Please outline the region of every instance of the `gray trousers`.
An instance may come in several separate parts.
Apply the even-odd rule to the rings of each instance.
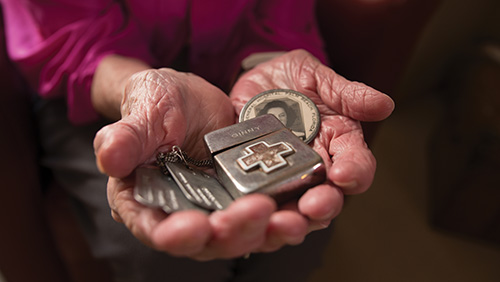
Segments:
[[[93,146],[93,140],[96,133],[106,123],[100,122],[85,126],[73,126],[67,121],[64,100],[38,102],[36,112],[41,136],[42,150],[42,164],[51,170],[55,179],[69,194],[74,200],[75,210],[84,234],[95,257],[107,260],[111,266],[115,281],[146,282],[166,281],[181,282],[202,281],[207,282],[232,281],[236,282],[251,281],[263,282],[268,281],[306,281],[309,274],[320,265],[322,255],[331,233],[328,229],[310,234],[300,246],[290,246],[273,253],[263,254],[252,254],[249,259],[216,260],[207,262],[198,262],[190,259],[173,257],[146,247],[133,236],[124,225],[113,221],[106,197],[107,176],[101,174],[96,167]]]

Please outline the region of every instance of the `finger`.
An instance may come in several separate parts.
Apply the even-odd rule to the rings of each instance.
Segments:
[[[300,213],[308,217],[311,221],[320,222],[330,221],[338,215],[342,209],[343,203],[343,192],[338,188],[328,184],[323,184],[307,190],[305,194],[298,200],[298,209]]]
[[[120,222],[124,223],[134,236],[138,238],[140,241],[149,246],[154,247],[154,245],[151,240],[151,234],[154,229],[160,222],[166,218],[166,214],[160,210],[148,208],[140,204],[134,200],[132,191],[133,183],[131,178],[119,179],[110,177],[108,184],[108,199],[113,217]]]
[[[353,119],[338,115],[323,117],[321,130],[313,142],[313,148],[319,153],[326,165],[327,169],[327,179],[342,190],[346,194],[354,194],[361,193],[367,190],[372,183],[376,167],[376,162],[372,153],[364,141],[363,132],[359,123]]]
[[[286,245],[297,245],[303,242],[308,232],[308,219],[295,210],[280,210],[272,215],[267,232],[267,237],[265,243],[256,251],[265,252],[272,252],[277,250]]]
[[[156,249],[167,252],[170,254],[180,256],[191,256],[199,253],[202,251],[212,235],[212,232],[209,220],[207,215],[199,211],[192,210],[173,213],[164,220],[156,225],[154,229],[151,233],[151,241]]]
[[[121,178],[128,176],[138,165],[150,161],[154,161],[154,158],[156,150],[164,140],[166,130],[158,126],[153,128],[151,125],[144,125],[146,121],[140,122],[138,118],[137,121],[131,121],[136,117],[130,116],[105,127],[98,132],[94,140],[94,149],[96,156],[96,160],[100,171],[110,176]],[[178,142],[184,138],[183,131],[176,131],[171,134],[177,133],[173,139],[173,142]]]
[[[126,123],[122,122],[118,122],[105,127],[98,132],[94,140],[94,148],[98,167],[100,171],[113,177],[122,178],[130,174],[136,166],[140,163],[142,143],[137,131]]]
[[[204,260],[216,258],[232,258],[240,256],[253,250],[261,246],[265,239],[266,231],[272,214],[276,209],[276,204],[272,199],[266,196],[257,194],[253,194],[238,199],[225,210],[215,212],[210,215],[210,222],[213,232],[213,236],[203,253],[202,251],[196,258],[200,260]]]
[[[329,152],[332,157],[333,163],[327,173],[327,178],[337,186],[341,188],[344,194],[358,194],[367,190],[373,181],[376,168],[376,161],[373,155],[361,138],[357,136],[356,130],[332,140],[329,148]]]
[[[331,109],[338,113],[360,121],[379,121],[388,117],[394,109],[394,102],[389,96],[362,83],[350,81],[335,72],[325,65],[319,64],[314,73],[317,87],[317,91],[324,103]]]

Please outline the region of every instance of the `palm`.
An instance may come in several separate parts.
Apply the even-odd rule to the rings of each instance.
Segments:
[[[361,129],[357,120],[374,120],[386,118],[392,110],[392,100],[386,96],[361,84],[349,82],[321,64],[304,51],[296,51],[259,66],[239,79],[231,93],[232,104],[228,97],[202,79],[193,75],[164,70],[140,77],[128,87],[122,107],[122,120],[101,130],[95,140],[98,163],[103,171],[111,176],[108,185],[108,197],[115,219],[123,221],[136,237],[156,248],[177,255],[205,259],[235,257],[251,251],[273,251],[287,244],[299,244],[309,231],[326,226],[340,212],[343,194],[360,192],[367,188],[371,182],[375,168],[374,158],[364,143]],[[297,202],[292,202],[277,210],[274,202],[268,197],[256,194],[240,198],[225,210],[206,215],[195,211],[178,212],[168,216],[158,211],[146,208],[133,200],[132,193],[134,178],[127,178],[135,167],[151,159],[157,152],[169,150],[173,145],[179,145],[194,157],[205,157],[201,138],[205,133],[234,123],[235,119],[233,106],[239,112],[246,101],[258,93],[273,88],[291,88],[306,94],[317,104],[321,114],[322,124],[319,134],[313,142],[313,147],[321,154],[328,166],[328,182],[308,190]]]
[[[231,93],[231,99],[238,113],[250,98],[263,91],[277,88],[294,89],[306,95],[317,105],[321,115],[321,125],[319,133],[312,143],[313,148],[322,156],[329,169],[328,176],[330,181],[342,188],[344,193],[357,193],[367,189],[372,180],[375,169],[375,162],[373,157],[364,142],[361,126],[358,120],[369,121],[379,120],[388,116],[392,110],[392,101],[387,96],[360,83],[350,82],[323,65],[306,52],[298,50],[289,53],[270,61],[259,65],[241,77],[235,85]]]
[[[179,146],[195,158],[203,158],[207,157],[203,144],[203,135],[214,130],[234,123],[234,110],[226,95],[220,90],[199,77],[191,74],[181,73],[165,69],[141,72],[132,79],[127,87],[121,111],[123,116],[121,120],[102,129],[96,137],[96,147],[100,147],[97,154],[98,160],[103,170],[110,175],[116,177],[124,177],[128,175],[140,164],[152,161],[158,152],[170,150],[173,145]],[[101,143],[107,144],[104,149]]]

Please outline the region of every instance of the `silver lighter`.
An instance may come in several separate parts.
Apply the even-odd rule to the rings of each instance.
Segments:
[[[321,158],[316,152],[297,137],[276,118],[272,115],[264,115],[208,133],[204,138],[206,146],[212,158],[219,180],[232,196],[236,198],[252,193],[262,193],[271,196],[279,203],[283,202],[299,195],[309,188],[325,181],[326,175],[325,166]]]

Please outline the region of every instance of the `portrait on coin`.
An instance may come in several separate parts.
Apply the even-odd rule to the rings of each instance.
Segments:
[[[282,98],[278,99],[268,99],[259,105],[254,108],[257,113],[257,117],[266,114],[272,114],[277,118],[289,129],[298,137],[302,140],[305,140],[305,135],[304,124],[300,106],[297,102],[287,98]]]

